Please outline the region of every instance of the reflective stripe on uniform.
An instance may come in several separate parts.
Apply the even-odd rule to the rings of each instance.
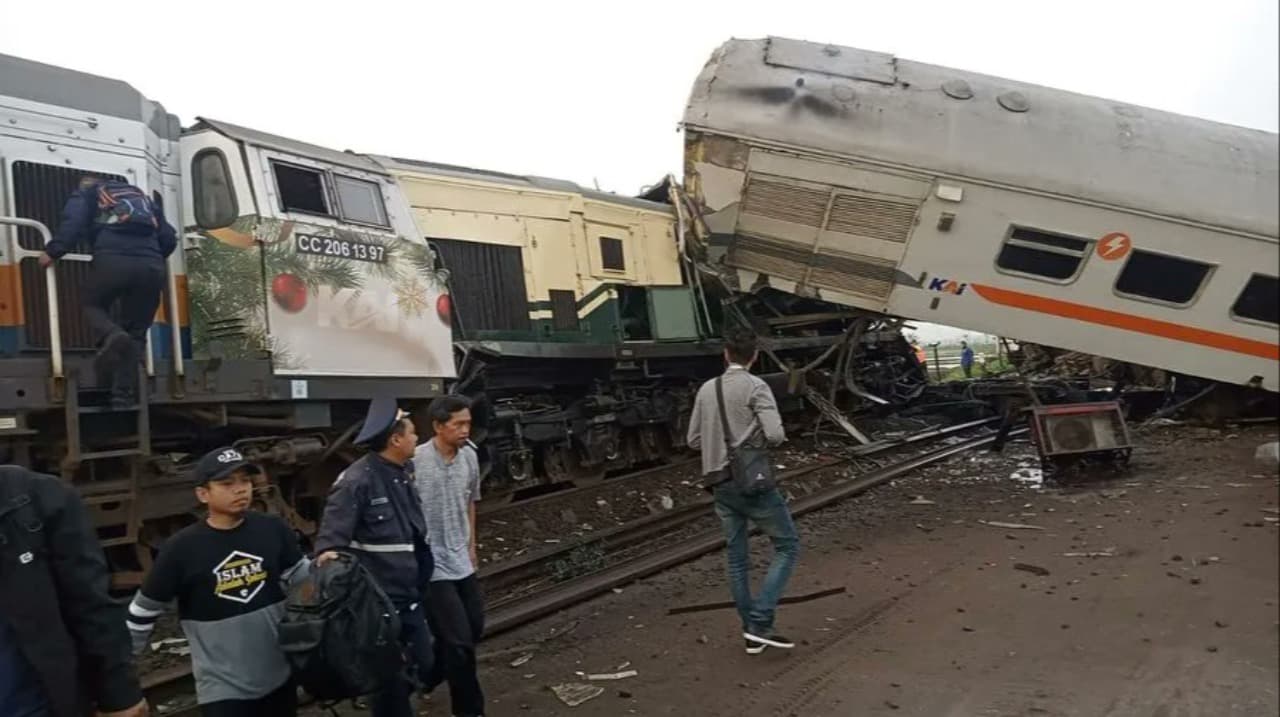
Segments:
[[[348,547],[374,553],[381,553],[414,552],[416,547],[411,543],[371,544],[355,541],[351,541]]]

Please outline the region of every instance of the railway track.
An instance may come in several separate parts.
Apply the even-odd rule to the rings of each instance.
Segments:
[[[562,500],[570,496],[580,497],[607,490],[624,482],[663,472],[681,469],[699,462],[697,457],[682,457],[672,461],[630,472],[585,482],[581,485],[573,485],[571,480],[561,484],[569,487],[557,489],[549,485],[547,492],[535,496],[520,498],[520,491],[507,492],[490,502],[482,501],[477,510],[478,515],[492,517],[543,503]]]
[[[724,539],[717,524],[693,535],[681,534],[678,544],[645,550],[637,556],[550,587],[514,593],[491,601],[486,622],[486,635],[491,636],[510,630],[623,585],[695,559],[724,546]],[[960,442],[905,457],[852,480],[839,481],[791,502],[792,515],[797,517],[859,494],[917,469],[962,453],[989,445],[996,437],[992,430]],[[680,530],[703,518],[712,524],[709,499],[677,511],[616,528],[618,535],[593,537],[612,545],[632,547],[643,544],[652,537]],[[856,459],[947,437],[981,428],[992,423],[994,418],[914,434],[894,443],[867,446],[844,457],[786,472],[779,476],[783,484],[803,475],[836,467]],[[490,580],[514,582],[512,576],[538,574],[528,563],[542,564],[544,573],[547,561],[558,559],[592,541],[584,539],[578,543],[531,558],[518,564],[492,566],[480,577],[491,597]],[[1023,434],[1027,429],[1016,429],[1010,436]],[[539,584],[552,582],[544,577]]]
[[[511,590],[522,582],[533,581],[540,585],[556,581],[557,564],[573,563],[575,554],[589,553],[587,560],[627,549],[702,520],[711,520],[712,498],[707,497],[659,514],[649,516],[590,534],[556,546],[502,561],[485,567],[481,572],[481,582],[490,600],[490,609],[498,609],[520,597],[509,593],[528,591]],[[886,441],[853,449],[844,456],[829,459],[781,472],[777,478],[783,484],[813,473],[853,462],[872,466],[871,471],[883,466],[872,461],[882,461],[922,443],[981,429],[992,422],[986,419],[941,428],[929,429],[892,441]]]
[[[710,497],[670,511],[630,522],[583,537],[572,542],[489,566],[480,575],[485,591],[491,596],[485,634],[490,636],[506,632],[616,588],[692,560],[723,547],[724,540],[717,526],[686,536],[682,535],[678,545],[656,551],[646,547],[661,536],[689,530],[699,521],[711,522]],[[838,457],[779,473],[779,481],[784,485],[807,475],[851,464],[876,467],[856,479],[839,481],[791,502],[792,514],[798,517],[861,493],[924,466],[991,444],[995,433],[985,429],[997,419],[986,419],[913,433],[896,440],[861,446]],[[193,697],[188,705],[181,698],[194,692],[189,662],[158,670],[143,676],[143,688],[153,705],[166,704],[165,716],[187,717],[198,714]],[[605,557],[627,551],[639,554],[593,571],[557,581],[556,566],[587,548]],[[968,432],[980,432],[964,441],[920,453],[911,449],[949,438],[963,437]],[[629,478],[679,466],[678,462],[618,477]],[[571,491],[560,491],[545,498],[562,496]],[[1017,429],[1010,436],[1025,433],[1025,429]],[[522,504],[501,507],[514,508]]]

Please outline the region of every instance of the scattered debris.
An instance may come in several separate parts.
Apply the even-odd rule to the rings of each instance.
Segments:
[[[1050,575],[1050,571],[1048,569],[1035,565],[1024,563],[1016,563],[1012,566],[1017,570],[1031,573],[1042,577]]]
[[[1271,442],[1260,445],[1255,453],[1255,461],[1263,465],[1274,469],[1280,466],[1280,442]]]
[[[639,675],[637,670],[632,669],[611,673],[604,673],[590,674],[586,675],[586,679],[590,681],[608,681],[626,679]]]
[[[580,705],[603,694],[604,688],[598,685],[583,683],[563,683],[548,687],[566,706],[575,707]]]
[[[1115,557],[1115,548],[1108,548],[1101,551],[1072,552],[1062,553],[1063,557],[1086,558]]]
[[[1018,468],[1009,476],[1012,481],[1029,484],[1037,487],[1042,485],[1044,481],[1043,469],[1025,465]]]
[[[908,503],[911,505],[936,505],[936,502],[925,498],[922,496],[915,496],[915,498]]]
[[[933,529],[925,526],[919,523],[915,524],[915,526],[918,529],[924,532],[929,533],[933,532]]]
[[[977,522],[990,527],[1008,529],[1045,530],[1044,527],[1019,523],[1011,523],[995,521],[986,521],[980,520]]]
[[[191,649],[186,639],[180,638],[168,638],[150,643],[151,652],[162,652],[182,657],[187,656],[191,653]]]
[[[783,597],[778,601],[778,605],[801,603],[845,593],[847,588],[841,586],[801,595]],[[668,609],[667,613],[669,616],[690,613],[735,608],[736,604],[732,601],[717,602],[677,607]]]
[[[533,653],[525,653],[509,663],[511,668],[517,668],[529,662],[533,658]]]

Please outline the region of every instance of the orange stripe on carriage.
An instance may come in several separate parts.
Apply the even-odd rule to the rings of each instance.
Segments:
[[[178,309],[179,327],[186,327],[190,325],[189,316],[189,303],[188,278],[186,274],[179,274],[174,277],[178,303]],[[157,310],[155,318],[155,323],[166,324],[170,323],[168,317],[168,303],[167,299],[162,299],[161,303]]]
[[[1272,360],[1280,360],[1280,345],[1198,328],[1051,298],[986,285],[972,284],[973,289],[982,297],[994,303],[1040,313],[1064,317],[1144,334]]]
[[[0,326],[10,327],[23,325],[25,320],[21,289],[20,265],[16,264],[0,264]]]

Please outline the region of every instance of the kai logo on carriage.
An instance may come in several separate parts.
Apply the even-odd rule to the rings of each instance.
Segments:
[[[928,290],[943,293],[947,293],[958,296],[963,294],[968,286],[968,284],[941,277],[934,277],[927,285]]]

